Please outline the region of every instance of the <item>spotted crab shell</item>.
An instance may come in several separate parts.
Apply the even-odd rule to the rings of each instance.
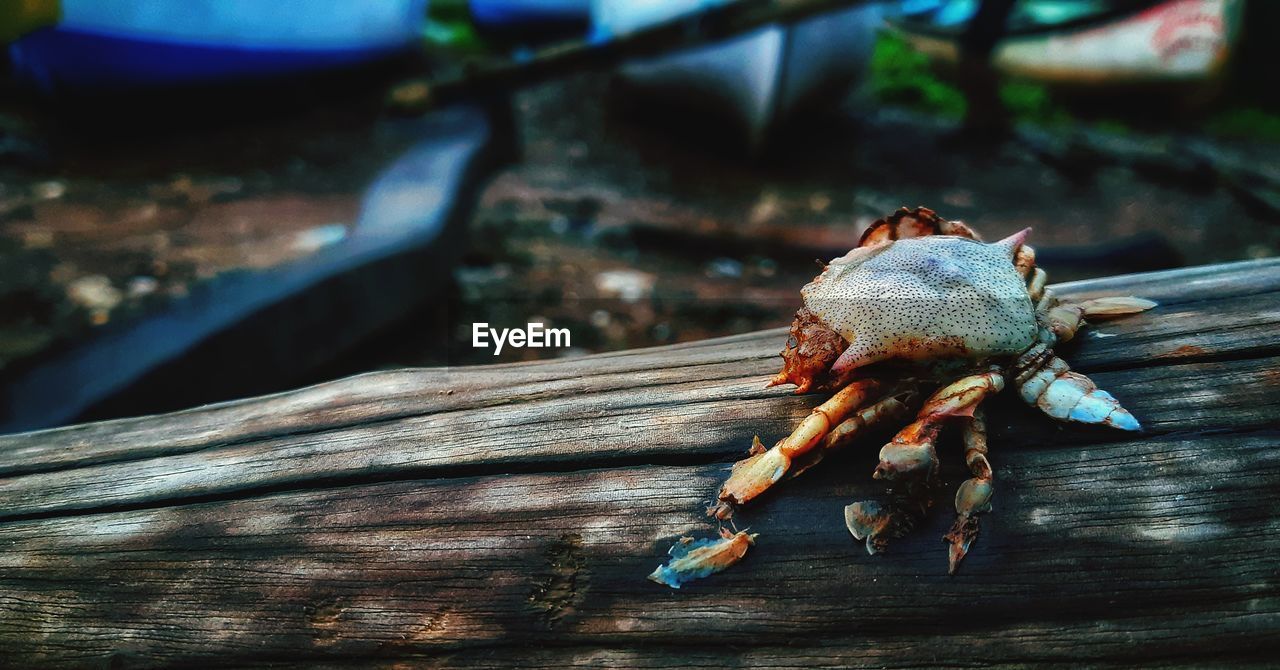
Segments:
[[[948,357],[985,358],[1020,354],[1034,343],[1038,329],[1035,312],[1024,281],[1011,262],[1021,239],[988,244],[961,237],[936,235],[904,239],[855,249],[833,261],[801,291],[805,307],[849,344],[831,369],[838,373],[886,359],[922,360]]]

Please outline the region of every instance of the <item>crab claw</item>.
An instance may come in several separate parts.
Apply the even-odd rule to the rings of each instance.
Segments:
[[[938,431],[935,423],[918,441],[901,442],[896,438],[884,446],[879,453],[880,461],[873,474],[873,478],[889,481],[895,481],[911,478],[930,479],[936,471],[939,463],[933,441]]]
[[[962,483],[957,492],[955,502],[957,517],[952,528],[943,539],[951,544],[949,552],[949,574],[954,574],[960,562],[966,555],[979,530],[979,515],[991,510],[991,499],[994,491],[991,478],[972,478]]]
[[[1104,424],[1121,430],[1132,431],[1141,430],[1141,424],[1111,394],[1097,387],[1095,383],[1084,375],[1071,371],[1065,362],[1055,356],[1043,367],[1021,382],[1019,392],[1024,401],[1038,408],[1055,419],[1090,424]]]
[[[881,450],[879,454],[880,460],[872,476],[876,479],[891,481],[931,481],[935,479],[939,463],[934,444],[941,428],[937,417],[927,416],[910,424],[899,432]]]
[[[844,512],[847,527],[856,540],[865,540],[866,551],[872,555],[886,548],[889,539],[899,537],[910,530],[914,523],[913,517],[903,511],[886,506],[874,501],[860,501],[846,506]]]
[[[733,504],[742,504],[756,497],[782,478],[790,466],[791,458],[780,449],[775,448],[760,452],[734,464],[730,477],[723,485],[719,496],[720,500]],[[754,441],[758,443],[758,436]]]
[[[844,512],[847,527],[856,540],[865,540],[868,554],[874,554],[880,549],[878,539],[890,522],[890,517],[882,508],[880,504],[874,501],[864,501],[851,504],[845,507]]]

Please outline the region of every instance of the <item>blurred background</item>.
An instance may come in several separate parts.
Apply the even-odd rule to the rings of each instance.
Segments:
[[[901,206],[924,205],[969,223],[991,240],[1030,225],[1041,262],[1055,281],[1271,256],[1280,248],[1279,3],[1256,0],[854,0],[279,0],[8,0],[0,12],[0,432],[177,409],[392,367],[506,362],[653,346],[787,325],[816,264],[846,251],[869,223]],[[512,329],[536,321],[572,332],[569,349],[508,348],[499,356],[470,345],[474,321]]]

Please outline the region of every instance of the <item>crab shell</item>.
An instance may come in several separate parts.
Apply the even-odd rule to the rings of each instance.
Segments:
[[[922,361],[941,358],[985,359],[1018,356],[1036,343],[1038,328],[1035,308],[1025,280],[1016,269],[1013,260],[1026,235],[1025,231],[992,245],[964,237],[939,235],[903,239],[857,248],[830,263],[819,276],[801,290],[805,307],[820,323],[839,334],[847,345],[830,370],[837,374],[887,359]]]

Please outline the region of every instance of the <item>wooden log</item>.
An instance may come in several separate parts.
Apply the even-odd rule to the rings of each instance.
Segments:
[[[319,666],[562,667],[569,664],[616,667],[1065,665],[1209,665],[1274,662],[1280,628],[1280,499],[1273,493],[1280,484],[1280,261],[1269,260],[1089,281],[1056,287],[1066,295],[1137,294],[1161,301],[1153,312],[1096,326],[1059,352],[1126,403],[1147,429],[1139,436],[1054,424],[1004,395],[989,412],[997,507],[958,576],[948,577],[942,535],[952,520],[942,512],[881,556],[868,556],[843,528],[842,506],[883,493],[871,477],[877,441],[832,459],[737,515],[761,537],[742,564],[674,592],[644,580],[674,538],[713,531],[702,509],[757,431],[768,441],[783,434],[823,398],[761,388],[776,366],[781,330],[690,344],[535,364],[377,373],[265,398],[0,439],[0,666]],[[965,477],[957,445],[943,447],[944,478],[953,485]]]

